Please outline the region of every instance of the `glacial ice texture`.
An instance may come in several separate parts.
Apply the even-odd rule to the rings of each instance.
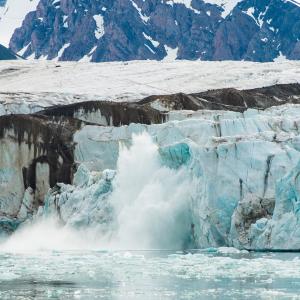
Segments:
[[[299,210],[300,138],[299,134],[300,118],[300,105],[286,105],[261,111],[249,110],[243,113],[216,111],[201,111],[197,112],[183,111],[170,113],[168,122],[157,125],[149,125],[133,124],[116,128],[110,127],[86,126],[76,133],[74,138],[76,143],[75,156],[77,162],[81,164],[75,177],[74,185],[61,185],[47,194],[44,215],[57,211],[62,221],[69,226],[97,228],[101,234],[102,244],[112,248],[150,249],[157,248],[162,249],[199,248],[232,246],[243,249],[300,249],[300,236],[298,218]]]

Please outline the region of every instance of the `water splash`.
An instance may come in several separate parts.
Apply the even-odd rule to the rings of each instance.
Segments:
[[[164,249],[168,248],[175,249],[181,249],[189,232],[191,224],[189,211],[191,186],[191,179],[186,169],[174,170],[168,168],[161,165],[158,148],[152,141],[149,135],[145,134],[133,136],[133,143],[130,149],[122,148],[120,154],[117,167],[118,172],[114,184],[114,191],[110,197],[116,213],[116,230],[112,242],[115,247],[139,249],[151,249],[155,248]]]
[[[68,226],[63,226],[55,216],[50,217],[41,217],[27,223],[22,226],[8,239],[0,245],[0,251],[4,252],[25,253],[29,253],[41,251],[48,251],[55,250],[59,251],[74,250],[94,250],[99,249],[100,244],[98,246],[95,233],[92,229],[82,230],[76,230]]]
[[[158,147],[147,133],[139,134],[132,137],[132,145],[129,149],[121,145],[117,168],[117,174],[113,182],[113,191],[109,197],[108,202],[112,209],[114,218],[112,222],[108,227],[110,231],[106,234],[95,228],[76,229],[61,225],[55,218],[39,218],[32,223],[24,226],[11,236],[8,241],[1,245],[0,249],[14,251],[54,250],[113,249],[181,249],[190,242],[191,230],[191,212],[190,204],[191,195],[194,185],[188,170],[184,167],[178,170],[171,169],[162,165],[159,156]]]

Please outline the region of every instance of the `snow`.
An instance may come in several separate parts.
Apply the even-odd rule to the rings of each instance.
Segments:
[[[99,40],[104,34],[105,33],[104,28],[104,19],[102,15],[94,15],[93,17],[96,23],[96,27],[95,34],[96,39]]]
[[[110,63],[63,62],[35,61],[2,61],[0,67],[0,115],[12,112],[30,112],[46,106],[98,99],[99,100],[132,101],[156,94],[169,94],[181,92],[188,93],[198,92],[210,89],[233,87],[241,89],[259,87],[282,83],[300,82],[300,62],[296,61],[281,60],[274,63],[234,62],[230,61],[218,62],[192,61],[171,61],[167,62],[147,61],[141,61]],[[94,47],[91,52],[95,51]]]
[[[66,16],[63,16],[63,26],[64,28],[68,28],[68,16],[64,15]]]
[[[169,47],[165,45],[164,48],[165,46],[165,51],[167,52],[167,56],[163,60],[168,62],[176,60],[178,53],[178,47],[173,49],[174,48]]]
[[[205,3],[209,3],[212,4],[217,5],[223,8],[222,17],[225,18],[229,15],[235,6],[240,2],[242,2],[239,0],[204,0]]]
[[[254,14],[255,10],[254,7],[252,7],[248,8],[248,9],[245,13],[253,19],[257,25],[259,25],[255,17],[254,18]]]
[[[63,45],[61,49],[60,49],[56,58],[55,61],[58,61],[61,57],[66,49],[70,46],[70,43],[66,43],[68,44]]]
[[[18,55],[23,56],[29,47],[30,47],[31,43],[30,43],[26,46],[22,48],[24,49],[21,49],[18,53]]]
[[[141,8],[137,7],[139,6],[133,1],[135,0],[130,0],[133,6],[138,12],[140,17],[143,21],[145,23],[147,23],[149,21],[149,17],[148,17],[144,15],[143,14]]]
[[[21,26],[22,22],[27,14],[28,13],[35,10],[40,0],[8,0],[4,8],[0,8],[0,44],[1,44],[7,47],[9,46],[9,42],[16,28],[18,28]]]
[[[260,27],[261,28],[263,26],[264,22],[263,18],[267,12],[269,7],[268,8],[267,6],[265,11],[260,13],[257,19],[254,15],[255,12],[255,8],[253,7],[251,7],[246,10],[248,11],[244,11],[242,12],[246,14],[250,17],[255,21],[256,25]],[[271,28],[270,29],[271,31]]]
[[[298,0],[286,0],[284,1],[292,3],[300,7],[300,1]]]
[[[186,6],[187,8],[192,10],[193,11],[195,12],[193,13],[200,14],[200,12],[192,7],[192,0],[171,0],[167,1],[168,2],[166,3],[172,6],[173,6],[173,3],[180,4],[182,4]]]
[[[159,42],[158,42],[154,40],[149,36],[147,35],[143,32],[144,37],[151,42],[154,47],[158,47],[159,46]]]
[[[282,62],[287,61],[286,55],[285,57],[282,53],[283,52],[279,52],[279,54],[277,58],[273,60],[276,62]]]
[[[91,49],[89,53],[80,59],[80,62],[90,62],[92,58],[93,53],[96,51],[97,47],[97,45],[95,46]]]
[[[192,9],[192,0],[169,0],[167,3],[171,5],[173,5],[173,3],[179,4],[183,4],[184,5],[188,8]]]

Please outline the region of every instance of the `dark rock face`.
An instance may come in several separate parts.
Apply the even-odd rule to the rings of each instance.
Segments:
[[[300,8],[292,3],[279,0],[263,0],[259,1],[255,0],[247,0],[239,3],[232,12],[219,27],[216,34],[215,45],[216,51],[213,58],[218,60],[229,59],[237,60],[242,59],[262,62],[271,61],[280,54],[285,56],[290,59],[299,59],[300,57],[298,52],[299,26]]]
[[[190,8],[182,4],[164,0],[115,0],[111,1],[105,0],[40,0],[37,10],[29,13],[25,18],[21,28],[16,29],[10,43],[10,48],[16,52],[25,49],[24,56],[28,57],[34,53],[36,58],[45,57],[49,59],[57,58],[62,61],[71,60],[76,61],[83,58],[95,62],[133,60],[138,59],[151,59],[160,60],[166,57],[168,48],[175,49],[177,59],[204,60],[221,60],[228,59],[232,60],[271,61],[282,54],[290,59],[300,59],[300,8],[293,3],[281,0],[244,0],[237,4],[230,14],[223,18],[221,7],[207,3],[201,0],[193,0]]]
[[[128,125],[131,123],[152,124],[161,123],[164,121],[164,115],[147,105],[142,106],[136,103],[122,103],[110,102],[90,101],[78,103],[68,105],[51,107],[36,113],[40,115],[52,116],[63,121],[66,117],[79,119],[83,121],[89,122],[105,126],[117,126]]]
[[[23,115],[8,115],[0,117],[0,149],[1,153],[0,164],[0,186],[2,187],[0,193],[0,203],[1,211],[0,216],[10,217],[16,217],[20,212],[22,205],[30,198],[30,204],[24,204],[28,210],[35,210],[43,203],[45,195],[50,187],[54,187],[57,182],[72,183],[74,162],[73,153],[73,135],[76,130],[80,128],[82,122],[75,120],[69,120],[66,118],[63,124],[56,122],[45,116]]]
[[[167,112],[173,110],[228,110],[232,111],[243,112],[249,108],[264,110],[271,107],[289,103],[300,104],[300,84],[280,84],[272,86],[247,90],[238,90],[233,88],[214,90],[210,90],[205,92],[190,94],[185,94],[181,93],[169,95],[156,95],[148,97],[137,102],[124,103],[96,101],[89,101],[60,106],[56,106],[50,107],[36,113],[35,116],[47,116],[52,122],[60,124],[69,124],[72,120],[76,122],[79,120],[91,124],[97,124],[103,126],[117,126],[128,125],[132,123],[148,124],[158,124],[167,121]]]
[[[33,158],[26,168],[24,164],[23,173],[24,188],[30,187],[35,189],[36,176],[35,171],[35,165],[39,162],[48,164],[50,169],[49,185],[52,187],[58,182],[71,183],[72,179],[73,157],[73,133],[80,128],[82,122],[75,120],[69,120],[65,118],[64,122],[56,122],[45,116],[29,115],[8,115],[0,117],[0,139],[8,138],[20,145],[24,143],[28,146],[29,150],[33,150]]]
[[[10,50],[1,45],[0,46],[0,60],[13,60],[17,59],[17,57],[14,52]]]
[[[290,103],[299,104],[300,102],[300,84],[281,84],[272,86],[247,90],[239,90],[231,88],[227,89],[212,90],[205,92],[197,93],[188,95],[186,94],[179,94],[147,97],[138,103],[145,105],[146,104],[150,105],[158,101],[167,110],[199,110],[203,109],[216,110],[229,110],[242,112],[249,108],[260,109],[265,109],[274,106]]]

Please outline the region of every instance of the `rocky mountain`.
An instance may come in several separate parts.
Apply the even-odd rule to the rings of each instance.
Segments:
[[[17,55],[12,51],[1,45],[0,46],[0,60],[10,60],[17,59]]]
[[[154,60],[170,59],[207,60],[246,60],[263,62],[272,61],[278,57],[285,57],[296,60],[300,58],[300,20],[300,13],[299,2],[294,0],[245,0],[241,1],[233,0],[145,0],[40,0],[35,9],[26,5],[23,24],[13,32],[9,45],[12,50],[27,58],[31,57],[64,61],[69,60],[76,61],[81,60],[97,62],[153,59]]]

